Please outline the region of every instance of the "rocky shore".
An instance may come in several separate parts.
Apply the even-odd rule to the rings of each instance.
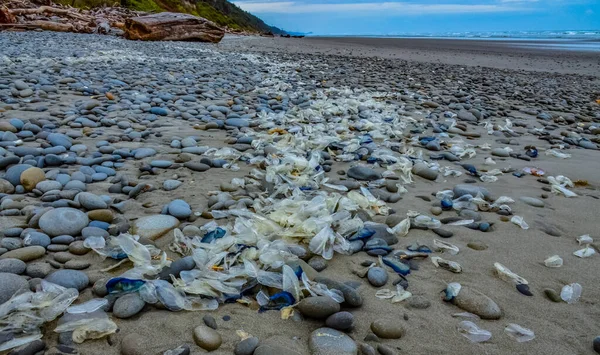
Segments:
[[[16,354],[229,354],[479,354],[592,354],[600,351],[600,332],[595,303],[599,296],[596,214],[599,201],[600,91],[594,75],[504,69],[393,59],[376,55],[350,55],[307,50],[302,40],[254,37],[225,37],[220,44],[127,41],[121,38],[82,34],[34,32],[0,34],[0,206],[0,349]]]

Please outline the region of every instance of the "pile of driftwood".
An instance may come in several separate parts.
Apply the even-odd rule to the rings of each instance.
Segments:
[[[131,10],[119,7],[107,7],[85,10],[54,4],[50,1],[45,1],[45,4],[41,6],[28,0],[10,0],[0,2],[0,30],[34,30],[38,29],[54,31],[84,33],[98,33],[107,34],[123,30],[125,26],[125,21],[129,18],[146,15],[146,13]]]

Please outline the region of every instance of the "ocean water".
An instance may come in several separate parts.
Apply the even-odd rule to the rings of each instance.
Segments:
[[[495,41],[501,42],[509,47],[566,51],[600,52],[600,30],[564,30],[558,31],[505,31],[483,32],[454,32],[432,33],[392,33],[384,35],[351,35],[331,36],[334,37],[357,37],[380,38],[412,38],[449,39]]]
[[[392,33],[384,35],[367,35],[363,37],[383,37],[409,38],[413,37],[418,38],[443,38],[484,39],[493,40],[491,39],[505,40],[509,39],[514,40],[552,40],[561,39],[584,40],[600,40],[600,30],[555,30],[551,31],[491,31],[487,32],[475,31],[456,32],[418,33]]]

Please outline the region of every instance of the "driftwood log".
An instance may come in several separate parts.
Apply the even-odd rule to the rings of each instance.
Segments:
[[[1,7],[0,8],[0,24],[9,24],[16,23],[16,19],[15,17],[9,9],[4,6],[3,6]]]
[[[130,18],[125,21],[125,37],[132,40],[156,41],[160,40],[169,41],[196,41],[217,43],[223,38],[225,31],[212,22],[203,18],[191,15],[178,13],[165,12],[146,16]]]

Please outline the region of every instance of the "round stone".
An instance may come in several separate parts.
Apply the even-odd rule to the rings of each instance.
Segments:
[[[593,348],[596,353],[600,354],[600,336],[597,336],[593,341]]]
[[[75,270],[59,270],[52,273],[45,278],[46,281],[54,283],[67,288],[74,288],[80,291],[86,288],[89,283],[89,279],[87,275],[83,272]]]
[[[355,355],[359,352],[356,343],[347,335],[337,330],[324,327],[315,330],[311,333],[309,341],[309,346],[312,355]]]
[[[66,235],[61,235],[63,236],[59,236],[52,238],[51,242],[54,244],[62,244],[67,245],[73,242],[74,241],[74,237]]]
[[[15,295],[29,290],[29,284],[23,277],[16,275],[12,273],[0,273],[0,285],[3,285],[0,288],[0,304],[2,304],[10,299]]]
[[[327,327],[343,331],[352,328],[354,319],[353,315],[349,312],[344,311],[338,312],[333,314],[327,318],[325,323]]]
[[[147,348],[145,343],[143,339],[140,335],[135,333],[131,333],[124,337],[121,343],[121,355],[147,355]]]
[[[384,319],[380,319],[371,323],[371,331],[380,338],[389,339],[398,339],[402,337],[405,333],[404,327],[400,324],[398,320]]]
[[[1,255],[0,259],[6,259],[13,258],[18,259],[25,262],[37,259],[45,255],[46,251],[44,247],[40,246],[29,246],[9,251]]]
[[[357,180],[362,180],[367,181],[378,180],[382,178],[382,175],[374,170],[368,167],[359,165],[349,168],[347,172],[348,177],[353,178]]]
[[[78,270],[82,270],[87,268],[91,266],[91,263],[87,261],[83,260],[69,260],[63,266],[67,269]]]
[[[188,218],[191,214],[192,213],[191,209],[189,205],[186,201],[179,199],[173,201],[168,204],[167,209],[168,213],[173,216],[180,219],[184,219]]]
[[[234,349],[234,355],[252,355],[257,347],[259,343],[259,339],[256,337],[249,337],[237,343]]]
[[[298,303],[297,308],[304,316],[317,319],[324,319],[337,312],[340,310],[340,305],[330,297],[326,296],[312,296],[304,299]]]
[[[210,168],[211,167],[207,165],[202,163],[196,162],[188,162],[184,163],[184,166],[193,171],[199,172],[203,172],[209,170]]]
[[[523,202],[531,206],[541,208],[545,206],[545,202],[536,198],[525,196],[523,196],[519,199]]]
[[[83,241],[78,240],[70,244],[68,248],[69,252],[76,255],[83,255],[88,253],[91,249],[86,247],[83,242]]]
[[[411,308],[418,309],[425,309],[430,307],[431,306],[431,302],[426,298],[422,296],[413,296],[407,299],[407,306]]]
[[[92,193],[86,192],[80,192],[77,196],[79,202],[81,206],[88,210],[93,210],[106,209],[107,205],[105,201],[99,196]]]
[[[502,312],[499,306],[490,298],[477,290],[466,287],[462,287],[458,295],[452,300],[453,304],[466,311],[477,315],[483,319],[489,319],[493,320],[500,319],[502,315]]]
[[[71,260],[76,256],[68,252],[58,252],[53,255],[54,260],[60,263],[65,263]]]
[[[49,236],[43,233],[37,232],[33,231],[35,232],[30,232],[25,235],[23,240],[23,244],[26,246],[38,245],[44,247],[46,247],[51,244],[51,240]]]
[[[171,191],[177,189],[182,183],[181,181],[175,180],[166,180],[163,184],[163,189],[166,191]]]
[[[138,293],[133,293],[127,294],[118,298],[114,303],[112,312],[115,317],[124,319],[125,318],[129,318],[137,314],[144,308],[145,304],[144,300],[140,297]]]
[[[433,215],[437,216],[441,214],[442,214],[442,209],[443,208],[435,206],[437,207],[432,207],[430,210]]]
[[[154,240],[165,234],[179,225],[179,220],[173,216],[167,215],[153,215],[142,217],[136,220],[133,225],[133,233],[138,235],[149,239]]]
[[[43,170],[36,167],[32,167],[24,171],[23,171],[20,177],[20,183],[24,187],[26,191],[30,191],[34,189],[39,182],[45,180],[45,175]]]
[[[0,259],[0,273],[4,273],[21,274],[26,270],[27,264],[21,260],[14,258],[8,258],[6,259]]]
[[[108,223],[112,223],[114,216],[113,212],[109,209],[97,209],[95,210],[89,211],[87,214],[89,219],[93,221],[99,221]]]
[[[87,226],[89,222],[87,215],[81,211],[70,207],[64,207],[51,210],[47,212],[40,218],[39,223],[40,228],[47,234],[51,236],[67,235],[76,236],[81,232],[81,230]]]
[[[436,179],[438,175],[438,171],[436,170],[431,169],[427,164],[423,163],[418,163],[414,165],[412,169],[412,173],[423,178],[428,180],[432,180],[432,181]]]
[[[386,284],[388,280],[388,275],[386,270],[380,267],[373,267],[368,270],[367,274],[367,278],[370,284],[376,287],[380,287]]]
[[[196,344],[202,348],[208,351],[212,351],[218,349],[222,343],[222,339],[220,334],[215,330],[205,325],[200,325],[194,329],[193,333],[193,337]]]
[[[471,248],[471,249],[479,251],[486,250],[488,247],[485,243],[476,241],[477,242],[471,242],[467,243],[467,247]]]
[[[33,278],[44,278],[48,275],[55,270],[49,263],[43,262],[33,262],[35,263],[30,263],[27,265],[26,272],[27,275]]]
[[[109,234],[106,230],[96,227],[86,227],[81,231],[81,235],[82,235],[84,239],[86,239],[90,237],[102,237],[106,238],[110,235]]]
[[[327,262],[323,257],[319,256],[313,256],[308,262],[309,265],[314,269],[319,272],[320,272],[327,268]]]

